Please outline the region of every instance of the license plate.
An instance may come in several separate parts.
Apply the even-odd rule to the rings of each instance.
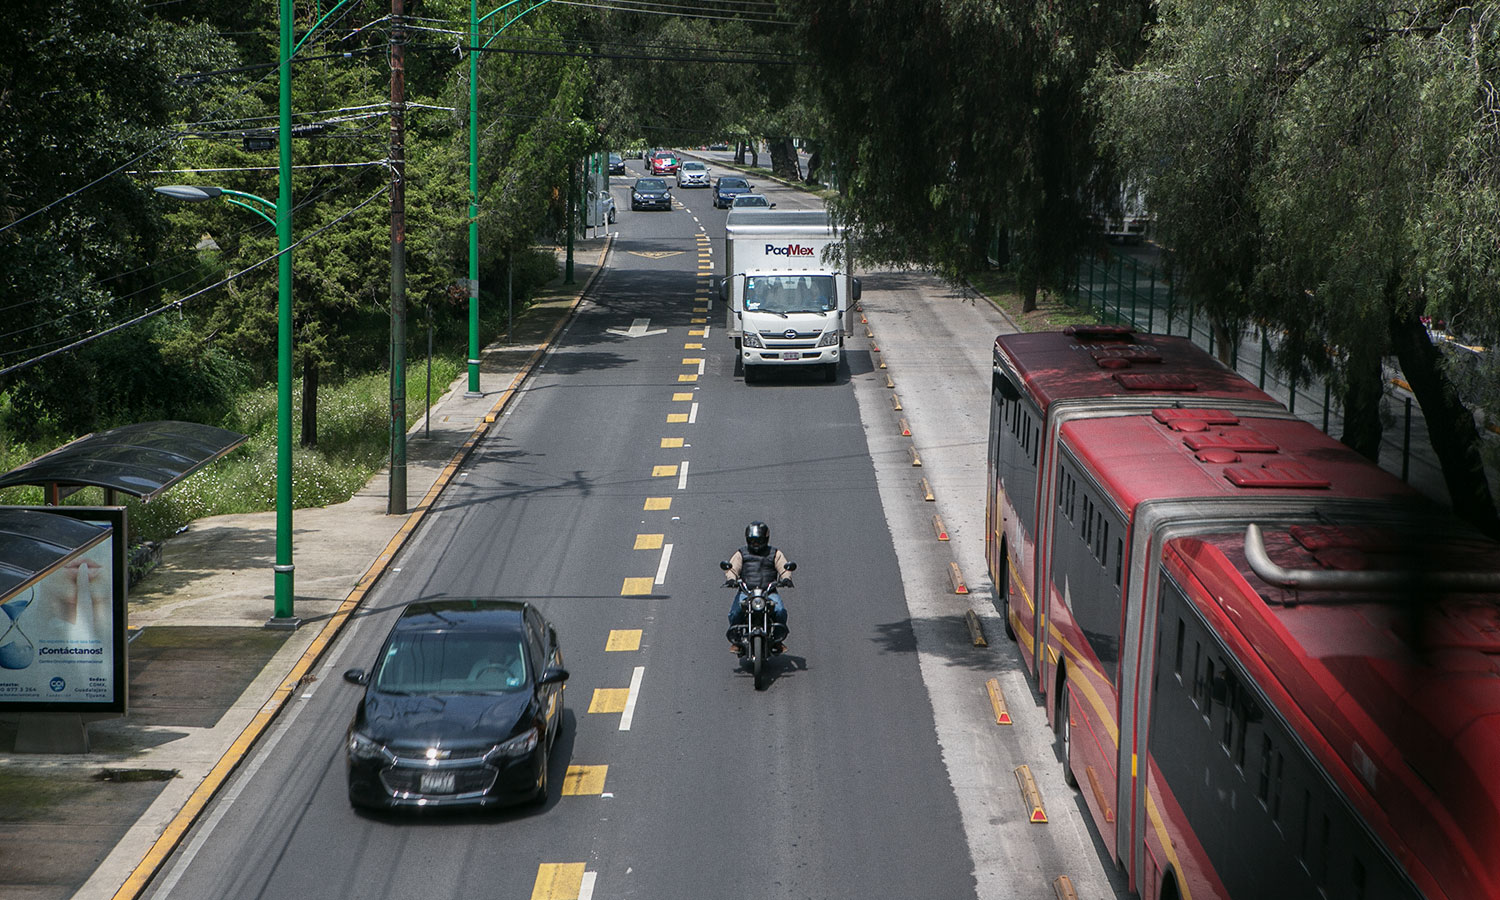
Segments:
[[[801,360],[801,353],[796,351],[783,352],[783,359],[791,361]]]
[[[451,793],[455,790],[456,776],[454,772],[423,772],[420,779],[420,792],[424,794],[440,794]]]

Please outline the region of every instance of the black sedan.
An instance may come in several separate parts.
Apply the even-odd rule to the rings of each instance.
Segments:
[[[345,680],[366,687],[346,736],[348,791],[353,806],[374,808],[496,805],[547,800],[550,751],[561,725],[563,683],[567,677],[555,631],[535,607],[523,602],[489,599],[446,599],[411,603],[402,612],[381,649],[372,673],[355,668],[344,672]]]
[[[651,209],[670,210],[672,206],[672,199],[666,180],[658,177],[644,177],[636,180],[631,192],[631,210]]]
[[[745,178],[737,176],[721,176],[716,181],[714,187],[714,204],[716,208],[727,209],[733,204],[734,199],[737,195],[751,192],[753,188]]]

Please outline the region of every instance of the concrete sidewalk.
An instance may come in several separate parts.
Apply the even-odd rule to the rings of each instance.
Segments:
[[[201,519],[166,544],[161,565],[130,595],[129,715],[89,725],[90,753],[62,756],[15,754],[16,721],[0,718],[0,895],[9,900],[136,897],[292,693],[311,675],[313,665],[422,519],[433,501],[555,339],[608,259],[610,237],[575,242],[573,284],[557,277],[516,320],[514,335],[483,350],[478,394],[469,396],[466,373],[434,404],[429,421],[412,417],[407,444],[408,514],[387,516],[388,471],[382,471],[346,503],[297,511],[293,515],[296,631],[273,631],[263,627],[272,614],[275,511]]]

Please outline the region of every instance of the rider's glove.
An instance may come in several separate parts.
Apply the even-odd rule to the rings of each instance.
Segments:
[[[732,579],[727,579],[722,583],[722,587],[729,588],[736,587],[737,583]]]
[[[781,586],[788,587],[794,587],[792,580],[787,577],[783,577],[780,581]]]

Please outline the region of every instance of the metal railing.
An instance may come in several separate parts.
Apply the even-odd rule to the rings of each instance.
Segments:
[[[1184,336],[1217,356],[1220,350],[1210,319],[1191,298],[1180,294],[1150,258],[1151,250],[1143,249],[1139,255],[1113,249],[1105,258],[1091,255],[1080,258],[1072,290],[1065,293],[1063,301],[1105,323],[1129,325],[1144,332]],[[1443,474],[1431,447],[1424,418],[1394,361],[1387,362],[1381,413],[1383,429],[1380,465],[1443,504],[1450,502]],[[1325,433],[1334,434],[1343,429],[1343,411],[1329,384],[1319,379],[1304,383],[1277,370],[1272,361],[1275,337],[1258,328],[1256,333],[1243,336],[1227,353],[1231,366],[1305,420],[1319,426]],[[1500,473],[1491,465],[1488,470],[1491,490],[1500,489]],[[1500,442],[1500,436],[1490,430],[1482,432],[1484,441]]]

